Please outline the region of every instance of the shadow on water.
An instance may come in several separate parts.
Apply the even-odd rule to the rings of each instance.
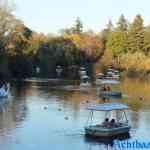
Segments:
[[[101,138],[95,138],[87,136],[84,136],[84,138],[85,142],[89,145],[89,149],[87,150],[92,150],[92,146],[98,145],[96,146],[99,146],[101,149],[106,150],[104,149],[108,150],[111,149],[120,150],[119,146],[118,148],[116,148],[115,143],[116,141],[120,141],[129,140],[131,137],[129,133],[126,134],[120,135],[116,137],[106,138],[105,137]],[[101,146],[103,145],[104,147]]]

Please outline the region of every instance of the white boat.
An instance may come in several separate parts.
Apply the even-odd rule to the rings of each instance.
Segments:
[[[79,73],[80,77],[86,75],[87,74],[86,69],[87,68],[81,67],[80,66],[80,70]]]
[[[107,74],[100,73],[96,75],[96,83],[95,81],[96,85],[100,85],[103,80],[119,80],[120,78],[120,76],[119,71],[112,69],[108,69],[106,73]]]
[[[81,77],[80,84],[80,88],[83,88],[81,87],[86,88],[91,86],[91,83],[89,81],[89,77],[86,75],[82,76]]]
[[[120,81],[116,80],[112,80],[104,79],[106,80],[102,80],[100,84],[99,85],[98,87],[97,85],[97,96],[103,98],[112,98],[110,97],[115,98],[121,98],[122,96],[122,92],[121,91],[117,91],[112,89],[112,85],[116,85],[120,83]]]
[[[8,84],[4,84],[0,89],[0,98],[7,98],[9,94],[10,90],[10,85]]]
[[[120,79],[120,75],[118,70],[112,69],[108,69],[106,73],[106,78],[109,79],[114,79],[119,80]]]
[[[125,111],[126,110],[128,109],[128,106],[120,103],[105,103],[103,104],[99,104],[87,107],[87,111],[88,109],[90,112],[90,116],[89,116],[87,125],[85,128],[85,135],[88,136],[95,137],[99,137],[108,138],[115,137],[127,134],[129,134],[130,128],[131,128],[129,124],[128,126],[128,122],[127,117]],[[99,124],[93,125],[93,120],[94,112],[97,111],[101,111],[106,112],[106,114],[103,122]],[[112,119],[111,120],[111,121],[108,120]]]
[[[100,73],[96,75],[96,83],[95,81],[96,85],[100,85],[101,83],[105,78],[104,74],[102,73]]]

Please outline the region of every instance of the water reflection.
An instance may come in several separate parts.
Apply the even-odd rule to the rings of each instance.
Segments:
[[[6,103],[2,106],[1,104],[0,108],[1,112],[0,113],[0,132],[1,134],[5,134],[10,131],[18,127],[21,123],[25,119],[27,115],[27,111],[26,104],[24,100],[14,101],[13,101],[10,97],[9,102]]]
[[[94,139],[89,137],[85,137],[85,141],[88,145],[88,150],[91,150],[96,148],[94,147],[99,147],[99,149],[108,150],[120,150],[120,148],[115,145],[115,142],[121,142],[125,140],[129,140],[130,139],[130,135],[128,134],[124,134],[126,135],[123,135],[117,138],[103,139],[98,139],[94,138]]]
[[[97,96],[97,92],[94,86],[89,89],[81,91],[79,85],[69,85],[61,86],[57,85],[53,86],[47,83],[27,83],[13,84],[12,90],[12,95],[8,101],[5,105],[0,106],[0,147],[4,150],[31,150],[35,149],[40,150],[46,150],[53,149],[58,150],[62,149],[69,150],[74,150],[79,149],[86,150],[113,149],[112,143],[104,143],[99,141],[97,142],[85,139],[84,134],[84,128],[88,115],[88,111],[85,110],[85,107],[91,103],[104,103],[103,99]],[[149,130],[150,118],[149,119],[150,113],[150,86],[149,82],[136,80],[124,79],[126,80],[122,81],[118,88],[127,96],[122,99],[109,99],[108,102],[115,101],[126,103],[130,106],[131,110],[127,112],[128,118],[130,123],[132,127],[131,134],[131,139],[140,137],[145,138],[149,138],[150,136]],[[96,119],[100,119],[98,115],[96,115]],[[144,97],[141,99],[138,97]]]

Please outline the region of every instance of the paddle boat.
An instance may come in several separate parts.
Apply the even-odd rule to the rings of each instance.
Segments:
[[[91,85],[91,83],[89,83],[89,76],[85,75],[83,76],[81,76],[80,84],[80,88],[84,87],[84,88],[92,86]]]
[[[85,135],[89,137],[109,138],[111,138],[126,135],[124,134],[129,134],[130,128],[131,128],[129,124],[128,123],[127,117],[125,111],[126,110],[128,109],[128,106],[120,103],[106,103],[102,104],[99,104],[88,106],[86,109],[90,111],[90,114],[88,118],[87,124],[85,127]],[[93,125],[94,112],[96,111],[101,112],[99,111],[105,112],[104,119],[100,124]]]
[[[116,85],[120,83],[118,80],[102,80],[100,85],[97,89],[98,96],[104,98],[112,98],[110,97],[115,98],[121,98],[122,96],[122,92],[118,91],[114,91],[111,89],[112,85]]]
[[[87,74],[86,68],[84,67],[80,67],[79,73],[80,77],[83,76]]]
[[[101,73],[98,73],[96,76],[96,83],[95,81],[96,85],[100,85],[103,80],[119,80],[120,79],[120,75],[118,70],[112,69],[108,69],[105,74]]]
[[[3,98],[7,98],[9,94],[10,88],[10,87],[9,83],[2,85],[2,87],[0,89],[0,99]]]
[[[112,79],[119,80],[120,79],[120,75],[118,70],[112,69],[108,69],[106,73],[106,79]]]
[[[96,83],[95,81],[96,85],[100,85],[103,80],[105,79],[105,75],[102,73],[98,73],[96,76]]]
[[[117,91],[111,91],[113,92],[105,91],[101,91],[99,95],[100,97],[105,98],[112,98],[110,97],[115,98],[121,98],[122,97],[122,93]]]

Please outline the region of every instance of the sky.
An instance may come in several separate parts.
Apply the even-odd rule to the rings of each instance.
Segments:
[[[141,14],[143,17],[146,25],[150,23],[150,0],[12,0],[13,4],[14,2],[16,6],[14,13],[17,18],[22,20],[26,26],[37,32],[42,32],[46,34],[50,33],[54,33],[55,34],[59,32],[61,28],[62,29],[69,27],[73,25],[76,18],[79,17],[83,23],[85,31],[86,30],[91,29],[97,32],[101,31],[105,27],[108,22],[110,18],[114,24],[115,24],[121,14],[124,14],[126,18],[130,21],[132,21],[134,17],[138,14]]]

